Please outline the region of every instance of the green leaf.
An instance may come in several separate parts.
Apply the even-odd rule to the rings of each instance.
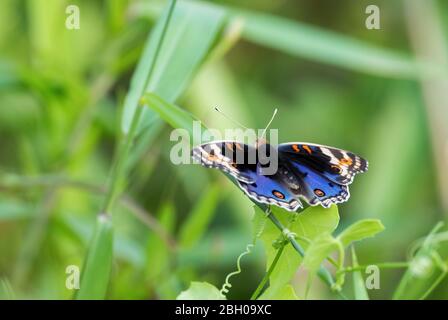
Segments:
[[[76,295],[76,299],[80,300],[89,299],[89,300],[93,299],[97,300],[101,299],[105,299],[109,281],[109,277],[111,272],[113,251],[113,230],[111,221],[109,216],[105,215],[99,215],[97,221],[96,227],[93,238],[90,244],[82,270],[80,288]]]
[[[329,208],[324,208],[320,206],[313,207],[309,207],[299,214],[290,231],[296,232],[299,237],[303,237],[312,240],[321,234],[326,232],[331,233],[335,230],[339,222],[338,206],[333,205]],[[285,215],[290,215],[291,213],[279,208],[274,208],[273,211],[278,215],[283,215],[283,219],[286,220]]]
[[[270,300],[297,300],[299,299],[295,292],[295,291],[292,285],[288,284],[278,290],[275,294],[270,297]],[[259,299],[257,300],[261,300],[263,299]]]
[[[159,280],[161,275],[167,276],[165,272],[169,272],[167,268],[169,262],[170,252],[165,242],[155,233],[151,233],[148,237],[146,253],[146,270],[145,274],[149,281],[155,283]],[[175,219],[175,210],[174,205],[168,202],[163,205],[158,217],[159,222],[168,233],[173,231]]]
[[[127,133],[130,128],[132,120],[140,99],[145,92],[154,92],[165,100],[172,103],[177,99],[184,90],[192,77],[206,57],[214,44],[224,24],[225,18],[225,11],[219,8],[190,1],[178,1],[175,8],[168,28],[150,79],[147,79],[156,51],[157,43],[163,29],[164,23],[168,15],[167,9],[161,17],[149,37],[143,54],[133,76],[130,89],[126,98],[122,121],[122,132]],[[148,110],[144,111],[140,128],[147,126],[154,118],[154,114]]]
[[[186,222],[182,226],[179,238],[180,245],[185,248],[190,248],[194,246],[202,236],[204,232],[205,232],[218,204],[220,188],[216,185],[212,185],[206,192],[200,200],[194,207],[190,213]]]
[[[311,241],[321,234],[333,232],[337,227],[339,220],[338,208],[334,205],[327,209],[320,206],[313,207],[309,207],[299,214],[294,221],[292,213],[277,207],[271,207],[272,211],[281,223],[297,234],[298,239],[304,247],[309,246],[307,242],[299,240],[301,238],[305,238]],[[302,260],[292,246],[288,244],[285,248],[283,253],[270,277],[270,285],[259,299],[270,299],[275,296],[290,282],[297,270]],[[273,261],[277,250],[272,245],[275,240],[279,238],[280,232],[273,223],[267,223],[260,238],[264,244],[267,260],[267,269]],[[266,215],[260,208],[255,207],[256,214]]]
[[[380,220],[374,219],[365,219],[354,223],[351,225],[342,232],[341,232],[337,238],[340,240],[345,247],[349,246],[353,242],[361,240],[365,238],[372,237],[378,233],[384,230],[384,226],[382,224]]]
[[[315,273],[318,269],[323,261],[327,258],[331,252],[338,249],[338,241],[334,238],[328,233],[324,233],[315,238],[311,243],[306,251],[305,257],[303,261],[304,266],[308,268],[310,272]]]
[[[174,128],[187,130],[190,136],[194,135],[193,125],[193,121],[199,121],[195,116],[181,108],[176,105],[170,103],[155,94],[151,93],[146,93],[143,97],[142,102],[154,111],[167,123]]]
[[[244,19],[242,37],[257,44],[281,51],[295,56],[352,70],[380,76],[407,78],[416,78],[419,73],[419,66],[411,56],[392,50],[378,47],[367,42],[316,27],[272,15],[233,10],[233,14]]]
[[[181,292],[176,299],[179,300],[225,300],[225,297],[221,295],[218,289],[214,286],[206,282],[192,282],[190,286],[187,290]]]
[[[354,295],[356,300],[369,300],[369,297],[366,289],[365,282],[362,276],[361,271],[354,271],[353,274],[353,279]],[[352,246],[352,266],[355,268],[359,266],[354,246]]]

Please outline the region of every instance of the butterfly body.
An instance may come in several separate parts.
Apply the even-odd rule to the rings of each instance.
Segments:
[[[204,166],[220,169],[235,178],[239,186],[249,197],[258,202],[270,205],[275,205],[291,211],[295,211],[303,206],[300,200],[304,200],[311,205],[320,205],[327,207],[334,203],[339,203],[347,201],[349,197],[348,185],[352,183],[355,175],[368,169],[368,161],[348,151],[320,145],[300,142],[281,144],[275,147],[264,141],[258,142],[255,147],[232,141],[216,141],[195,147],[192,152],[193,158]],[[277,162],[277,168],[273,174],[263,174],[264,170],[268,163],[261,161],[267,156],[272,162],[274,158]],[[262,148],[265,152],[260,154]]]

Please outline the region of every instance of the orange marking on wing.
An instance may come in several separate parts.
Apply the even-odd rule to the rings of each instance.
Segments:
[[[348,166],[352,165],[353,161],[351,158],[344,158],[340,160],[339,159],[339,163],[342,165],[348,165]]]
[[[308,147],[310,146],[304,145],[302,145],[302,148],[306,150],[309,154],[312,154],[312,150]]]
[[[216,155],[209,154],[207,157],[208,160],[211,161],[215,161],[219,159]]]
[[[239,143],[235,143],[235,145],[237,148],[238,149],[242,151],[243,151],[243,149]]]
[[[298,145],[294,144],[293,143],[292,148],[296,153],[299,153],[300,151],[300,147],[299,149]]]
[[[233,144],[231,143],[226,143],[227,148],[233,151]]]

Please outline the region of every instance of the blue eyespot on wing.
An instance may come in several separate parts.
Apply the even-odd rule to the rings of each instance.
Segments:
[[[298,143],[291,143],[279,144],[278,149],[280,156],[292,162],[300,163],[305,165],[320,173],[333,182],[338,184],[345,185],[352,183],[355,175],[367,171],[368,167],[368,161],[351,152],[344,150],[315,144],[296,142]]]

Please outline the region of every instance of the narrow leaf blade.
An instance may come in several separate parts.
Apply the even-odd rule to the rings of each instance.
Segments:
[[[76,295],[76,299],[80,300],[89,299],[99,300],[100,299],[105,299],[112,265],[113,247],[113,232],[112,223],[109,216],[103,214],[98,217],[96,227],[93,238],[90,244],[82,272],[81,279],[80,288]]]
[[[190,248],[194,246],[200,239],[206,230],[209,223],[218,204],[219,192],[219,187],[216,185],[212,185],[207,191],[197,204],[195,206],[189,215],[187,221],[183,224],[180,232],[180,236],[179,241],[182,247],[186,248]]]
[[[404,78],[416,78],[419,73],[419,66],[410,56],[388,49],[381,48],[357,39],[319,28],[283,18],[265,14],[234,10],[234,15],[244,17],[243,38],[258,44],[288,53],[295,56],[352,70],[382,76]]]
[[[184,91],[194,74],[208,55],[224,25],[225,17],[225,10],[215,6],[209,6],[190,1],[178,1],[174,11],[155,65],[150,78],[146,84],[146,78],[155,55],[157,43],[161,33],[163,25],[168,14],[167,9],[162,15],[153,31],[149,37],[144,51],[133,77],[130,90],[126,98],[122,121],[122,132],[127,133],[129,129],[140,98],[146,92],[153,92],[172,104]],[[140,130],[155,120],[155,114],[149,110],[144,110],[140,124]]]

